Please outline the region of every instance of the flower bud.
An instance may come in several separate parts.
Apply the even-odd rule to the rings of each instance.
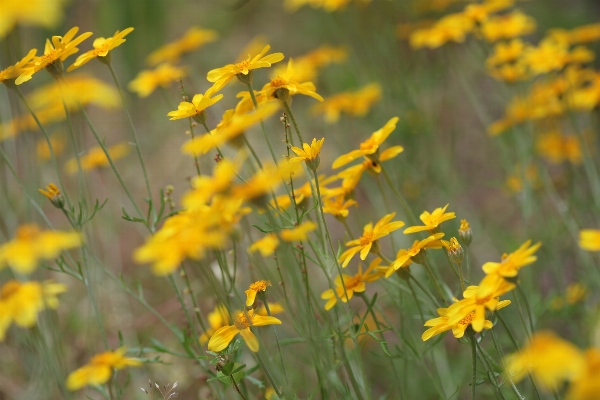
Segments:
[[[466,219],[462,219],[460,227],[458,233],[459,237],[463,243],[467,246],[471,245],[472,237],[472,231]]]

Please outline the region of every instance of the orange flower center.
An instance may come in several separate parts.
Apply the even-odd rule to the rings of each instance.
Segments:
[[[266,290],[268,286],[272,286],[271,285],[270,281],[260,280],[262,281],[253,282],[255,283],[250,284],[249,289],[257,292],[264,291]]]
[[[488,296],[481,298],[477,299],[476,302],[477,305],[483,305],[492,299],[492,295],[488,295]]]
[[[370,138],[360,144],[360,150],[372,152],[374,152],[377,150],[378,146],[377,142],[372,138]]]
[[[22,286],[21,283],[15,280],[12,280],[8,282],[2,287],[2,291],[0,293],[0,299],[1,299],[5,300],[9,298],[19,291],[20,287]]]
[[[96,48],[93,52],[94,55],[97,56],[101,53],[104,53],[109,51],[109,44],[107,43],[105,43],[100,46],[101,47]]]
[[[288,84],[287,80],[284,79],[279,76],[271,80],[271,84],[270,82],[271,87],[277,88],[282,87]]]
[[[238,70],[242,71],[248,69],[249,65],[250,65],[250,61],[249,60],[245,60],[243,61],[235,64]]]
[[[39,228],[35,225],[23,225],[17,229],[16,236],[17,240],[30,240],[36,237],[39,233]]]
[[[245,314],[243,313],[239,313],[234,323],[235,327],[240,330],[245,329],[251,326],[251,322],[247,319]]]
[[[366,232],[361,236],[360,240],[360,244],[361,246],[365,246],[373,242],[374,233],[372,232]]]
[[[45,54],[40,57],[42,61],[50,63],[58,58],[58,53],[56,50],[52,50],[50,53],[46,54]]]
[[[469,325],[472,321],[475,314],[475,312],[474,311],[459,321],[458,324],[463,325]]]

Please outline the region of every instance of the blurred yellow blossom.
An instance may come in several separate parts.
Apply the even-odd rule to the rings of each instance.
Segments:
[[[66,385],[69,390],[75,391],[89,385],[101,385],[109,381],[113,374],[113,370],[119,370],[128,367],[136,367],[142,364],[138,359],[126,357],[126,349],[122,347],[114,351],[109,351],[98,354],[94,356],[90,359],[89,363],[70,373],[67,378]]]
[[[600,230],[589,229],[579,231],[579,247],[584,250],[591,251],[600,251]]]
[[[346,200],[343,194],[335,196],[324,199],[323,212],[333,215],[337,218],[346,218],[349,213],[349,207],[355,205],[353,206],[358,206],[358,203],[354,200],[350,199]]]
[[[263,257],[267,257],[273,254],[279,245],[279,241],[276,234],[270,233],[259,239],[253,243],[248,247],[248,252],[253,253],[259,251]]]
[[[367,114],[372,105],[380,101],[381,97],[381,88],[379,84],[374,83],[365,86],[356,91],[350,92],[345,92],[337,94],[325,99],[322,103],[315,104],[312,108],[313,113],[318,115],[323,114],[327,123],[334,123],[338,121],[342,112],[349,115],[361,117]]]
[[[95,147],[86,152],[88,153],[80,157],[81,167],[83,171],[87,171],[98,168],[107,167],[110,165],[109,161],[104,151],[101,147]],[[120,159],[129,153],[130,149],[130,145],[127,143],[122,143],[112,146],[107,149],[110,156],[113,161]],[[77,160],[75,158],[68,160],[65,166],[65,171],[70,174],[75,174],[78,170],[78,165]]]
[[[282,74],[273,78],[270,82],[264,85],[262,89],[270,99],[272,97],[286,102],[289,96],[297,94],[301,94],[309,96],[323,102],[323,98],[316,92],[316,86],[311,82],[306,82],[300,83],[295,78],[296,75],[293,61],[290,57],[288,64],[287,70]]]
[[[16,280],[10,280],[5,282],[0,289],[0,342],[4,340],[8,329],[12,323],[24,328],[28,328],[32,327],[36,324],[38,314],[47,308],[54,309],[58,308],[58,302],[57,295],[66,291],[66,285],[50,281],[40,282],[31,281],[29,282],[20,282]]]
[[[129,90],[137,93],[139,97],[143,98],[147,97],[159,87],[168,88],[172,83],[181,80],[179,79],[187,76],[187,69],[183,67],[178,67],[167,63],[163,63],[153,70],[142,70],[128,85]]]
[[[95,58],[99,58],[105,60],[109,60],[109,51],[110,51],[124,43],[127,40],[123,38],[135,29],[132,26],[122,31],[117,30],[113,36],[108,38],[99,37],[94,40],[93,45],[94,49],[80,55],[72,65],[66,71],[71,71],[85,64]]]
[[[203,94],[195,94],[191,102],[184,101],[179,103],[178,110],[169,112],[167,115],[171,117],[170,120],[176,120],[186,118],[194,118],[198,123],[203,123],[206,117],[202,115],[206,109],[221,100],[223,96],[222,93],[212,98],[213,92],[213,88],[211,87]]]
[[[483,270],[487,275],[494,274],[507,278],[511,278],[517,276],[519,270],[523,267],[533,263],[538,259],[534,254],[541,246],[541,242],[531,245],[531,240],[528,240],[520,246],[517,250],[509,254],[503,254],[501,263],[495,262],[486,262],[482,267]]]
[[[182,37],[172,42],[166,44],[151,53],[147,58],[147,63],[151,65],[157,65],[163,63],[177,63],[183,54],[193,51],[208,43],[215,41],[219,37],[216,31],[208,29],[202,29],[198,27],[191,27]]]
[[[335,289],[328,289],[321,294],[321,299],[327,300],[325,306],[325,310],[330,310],[337,302],[337,298],[341,299],[344,303],[353,297],[354,293],[363,293],[366,289],[366,283],[372,282],[379,279],[383,276],[383,272],[379,271],[378,267],[382,260],[381,258],[377,258],[372,261],[367,269],[363,272],[361,263],[359,263],[358,272],[356,275],[352,276],[345,274],[337,275],[334,280]]]
[[[591,348],[584,352],[584,362],[583,366],[572,380],[566,394],[565,398],[568,400],[596,400],[600,391],[600,362],[600,350],[596,348]],[[566,361],[571,365],[571,360]]]
[[[600,40],[600,23],[594,23],[577,27],[570,30],[562,29],[549,29],[549,36],[557,39],[566,41],[570,44],[575,44],[592,42]]]
[[[224,304],[218,304],[212,312],[208,314],[207,319],[210,327],[199,337],[199,341],[201,345],[205,345],[216,330],[230,323],[230,317],[227,308]]]
[[[537,153],[553,164],[559,164],[564,161],[568,161],[575,165],[578,165],[582,163],[582,153],[579,140],[575,135],[564,135],[558,131],[550,131],[537,136],[535,144]]]
[[[9,266],[19,273],[24,274],[28,274],[34,271],[40,261],[47,260],[51,260],[57,258],[63,250],[79,247],[82,243],[82,239],[79,233],[75,232],[47,231],[43,231],[37,226],[33,224],[22,225],[17,229],[15,239],[0,245],[0,269]]]
[[[283,240],[287,242],[298,241],[303,241],[308,240],[308,233],[313,231],[317,228],[317,224],[311,221],[306,221],[301,224],[295,228],[289,229],[285,229],[281,231],[280,235]]]
[[[294,58],[294,73],[293,78],[298,82],[312,81],[316,79],[320,68],[332,63],[338,63],[344,61],[347,57],[347,51],[345,47],[334,47],[326,45],[323,45],[318,48],[304,55]],[[271,78],[275,78],[286,73],[287,66],[283,65],[278,65],[272,69]]]
[[[16,79],[20,75],[24,72],[23,69],[28,66],[28,65],[35,56],[37,52],[37,49],[33,49],[28,52],[28,54],[16,63],[6,68],[0,72],[0,82],[7,83]],[[0,33],[0,37],[2,36]]]
[[[68,1],[64,0],[30,0],[26,1],[18,0],[2,0],[1,7],[2,11],[0,14],[0,39],[5,37],[16,25],[32,26],[41,26],[45,28],[53,28],[64,18],[63,5]]]
[[[36,150],[37,158],[41,161],[47,161],[51,159],[50,149],[46,140],[47,139],[38,139],[36,146]],[[59,156],[65,148],[66,142],[65,138],[60,134],[54,134],[50,136],[50,143],[52,147],[55,156]]]
[[[472,19],[463,13],[449,14],[443,17],[429,28],[418,29],[412,32],[410,36],[410,46],[416,49],[427,47],[433,49],[437,48],[449,42],[454,42],[461,43],[465,41],[466,37],[473,29],[475,25]]]
[[[494,16],[485,21],[481,27],[481,32],[486,40],[490,42],[496,42],[503,39],[511,39],[530,34],[536,30],[537,26],[534,19],[518,10],[516,10],[508,14]]]
[[[262,326],[276,324],[281,324],[280,320],[274,317],[268,316],[262,316],[255,314],[253,310],[250,310],[246,313],[239,313],[233,325],[229,326],[225,326],[219,329],[213,334],[208,343],[208,350],[215,352],[219,352],[225,349],[239,332],[251,351],[258,352],[259,348],[259,343],[257,338],[250,330],[250,326]]]

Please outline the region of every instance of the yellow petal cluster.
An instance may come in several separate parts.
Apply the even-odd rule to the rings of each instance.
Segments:
[[[136,367],[142,364],[138,359],[126,357],[126,348],[122,347],[114,351],[109,351],[98,354],[94,356],[90,359],[89,363],[70,373],[67,378],[66,385],[69,390],[74,391],[81,389],[86,386],[91,385],[101,385],[107,382],[112,376],[114,370],[119,370],[128,367]]]

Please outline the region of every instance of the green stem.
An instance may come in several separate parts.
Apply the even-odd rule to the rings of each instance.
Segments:
[[[384,177],[390,188],[395,195],[398,199],[406,215],[410,220],[412,225],[417,225],[418,221],[415,216],[412,212],[408,204],[404,198],[397,190],[394,186],[389,175],[388,174],[386,169],[381,164],[381,169],[383,173]]]
[[[440,286],[432,272],[426,260],[422,264],[424,268],[430,279],[433,282],[440,297],[445,304],[448,305],[447,301]]]
[[[257,360],[259,364],[265,373],[266,376],[269,381],[276,392],[277,396],[280,397],[282,396],[282,392],[279,388],[279,387],[275,382],[273,377],[271,373],[264,362],[263,361],[259,353],[255,353]]]
[[[496,336],[494,329],[490,329],[489,332],[490,331],[492,338],[493,343],[496,350],[501,361],[504,371],[506,371],[505,375],[507,378],[512,388],[519,400],[525,400],[525,398],[521,395],[507,370],[506,364],[505,364],[502,352],[498,344]]]
[[[409,288],[417,306],[421,320],[421,321],[424,326],[425,322],[424,315],[421,308],[420,303],[417,296],[415,291],[410,282],[410,279],[407,279],[406,281]]]
[[[288,102],[286,101],[282,101],[282,103],[291,120],[293,124],[298,137],[301,144],[305,143],[303,139],[297,123],[295,118],[291,110],[291,108]]]
[[[277,347],[280,359],[281,367],[283,372],[287,387],[291,387],[289,381],[285,367],[284,360],[281,348],[278,337],[277,331],[275,327],[275,325],[272,325],[273,332],[275,337]],[[268,316],[271,316],[271,312],[269,306],[268,307],[268,302],[265,298],[264,303]]]
[[[264,123],[261,118],[260,123],[266,143],[267,143],[269,150],[274,162],[277,163],[277,158],[270,143],[264,124]],[[258,110],[258,105],[251,82],[247,82],[247,86],[253,103],[256,110]],[[254,152],[253,151],[250,146],[251,151]],[[260,161],[259,164],[260,166]]]
[[[472,385],[471,392],[471,400],[475,400],[476,386],[476,365],[477,361],[476,340],[473,334],[469,338],[471,346],[472,358],[472,378],[471,387]]]

